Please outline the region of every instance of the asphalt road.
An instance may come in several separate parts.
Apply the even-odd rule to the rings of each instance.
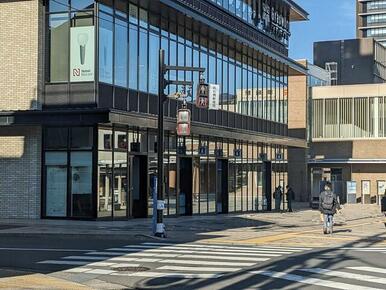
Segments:
[[[348,289],[353,290],[386,289],[386,246],[339,249],[335,248],[275,247],[268,245],[258,246],[226,245],[191,243],[161,243],[157,240],[142,238],[125,239],[102,237],[46,235],[5,237],[0,236],[0,277],[10,277],[28,273],[41,273],[67,280],[79,282],[97,288],[96,280],[124,288],[149,289],[291,289]]]

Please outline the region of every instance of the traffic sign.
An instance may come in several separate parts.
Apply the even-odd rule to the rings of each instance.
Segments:
[[[209,98],[209,85],[204,83],[200,83],[197,88],[196,99],[196,107],[201,108],[208,108]]]

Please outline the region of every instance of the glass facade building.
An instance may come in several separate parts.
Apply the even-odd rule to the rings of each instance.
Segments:
[[[188,107],[192,113],[192,134],[188,137],[177,137],[175,130],[175,117],[181,102],[169,99],[165,104],[164,181],[166,209],[163,213],[167,216],[266,210],[271,208],[272,193],[275,186],[288,184],[287,171],[287,146],[305,147],[305,140],[290,138],[288,134],[288,75],[293,74],[306,74],[305,70],[288,57],[289,21],[306,19],[306,13],[291,1],[252,0],[248,1],[200,1],[182,0],[178,1],[76,0],[46,0],[45,58],[45,85],[43,112],[52,117],[43,121],[42,217],[75,218],[115,218],[147,217],[153,215],[152,190],[157,171],[157,126],[159,66],[159,50],[164,49],[166,65],[205,68],[205,82],[220,85],[220,110],[198,109],[194,104],[199,76],[196,72],[169,71],[165,78],[169,80],[194,81],[193,88],[171,85],[164,91],[167,95],[181,90],[188,92]]]
[[[371,37],[377,39],[381,44],[385,45],[386,41],[386,1],[382,0],[375,0],[363,1],[357,0],[357,37],[362,38]]]

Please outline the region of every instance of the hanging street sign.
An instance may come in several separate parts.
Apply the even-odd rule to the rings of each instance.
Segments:
[[[241,149],[235,149],[234,152],[234,156],[237,157],[241,157],[242,153]]]
[[[201,108],[208,108],[209,98],[209,85],[204,83],[200,83],[197,88],[196,99],[196,107]]]
[[[219,110],[219,100],[220,90],[220,86],[216,84],[209,84],[209,104],[208,106],[209,110]]]
[[[199,154],[202,155],[207,155],[207,147],[205,146],[200,146],[199,149]]]
[[[276,153],[276,159],[277,161],[281,161],[285,158],[283,158],[283,154],[281,153]]]

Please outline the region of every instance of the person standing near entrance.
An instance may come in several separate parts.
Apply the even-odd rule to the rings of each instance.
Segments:
[[[323,193],[321,192],[319,200],[319,208],[321,212],[324,216],[324,221],[323,230],[324,234],[328,233],[332,234],[333,228],[333,217],[336,212],[337,208],[339,208],[339,206],[338,201],[336,196],[333,192],[332,190],[332,186],[330,182],[326,182]]]
[[[289,212],[293,212],[292,205],[292,201],[294,200],[295,196],[295,194],[292,188],[288,185],[286,185],[286,190],[287,190],[286,194],[288,206],[288,210]]]
[[[279,187],[276,187],[275,191],[273,195],[273,196],[275,200],[275,209],[276,211],[280,211],[280,207],[283,193],[282,192],[281,186],[277,186]]]

